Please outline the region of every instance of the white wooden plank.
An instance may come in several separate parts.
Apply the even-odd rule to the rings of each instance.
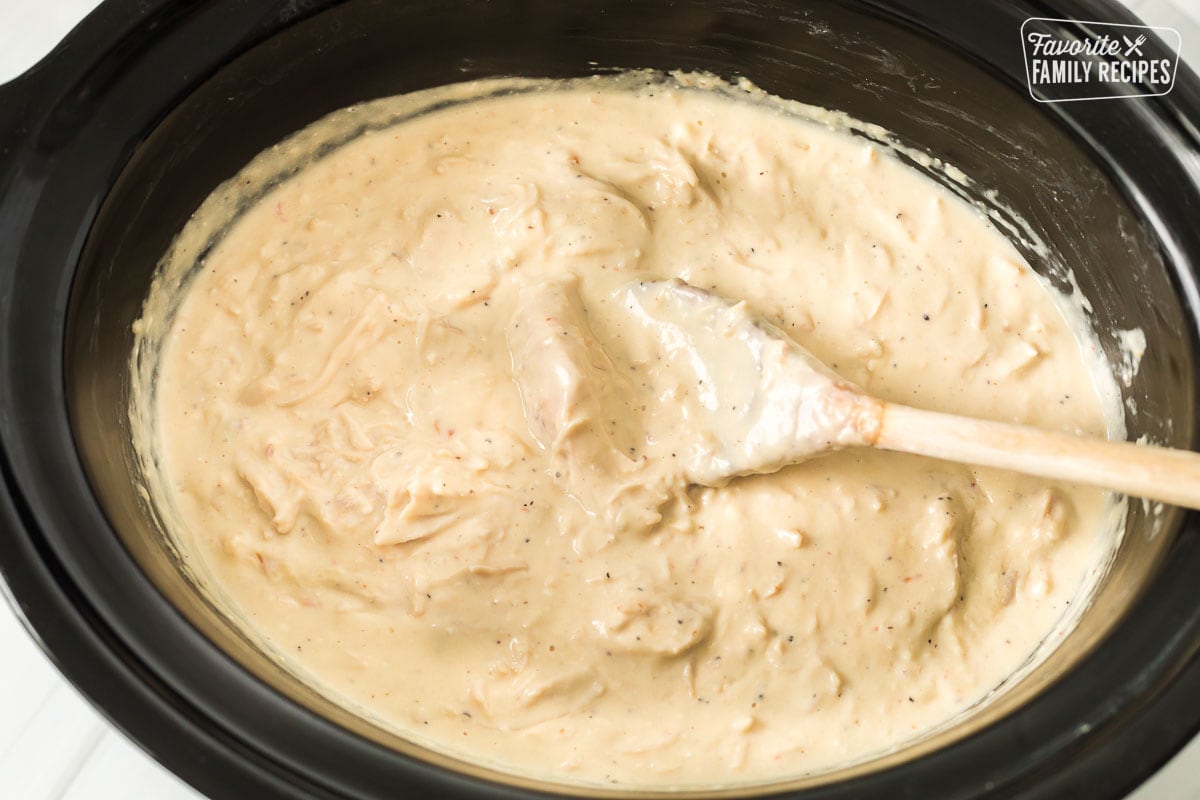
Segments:
[[[4,608],[0,615],[0,681],[0,687],[20,687],[17,691],[8,690],[4,703],[0,703],[0,754],[6,752],[14,743],[30,720],[48,700],[53,690],[61,683],[61,679],[22,628],[14,615]]]
[[[106,731],[106,726],[74,690],[61,682],[52,692],[47,700],[29,720],[11,745],[0,757],[0,787],[4,787],[4,796],[28,800],[53,800],[61,796],[76,774],[86,762]]]
[[[121,787],[119,796],[130,798],[153,798],[157,800],[203,800],[202,796],[148,757],[116,731],[109,730],[93,754],[61,796],[63,800],[97,800],[115,797],[113,787]]]

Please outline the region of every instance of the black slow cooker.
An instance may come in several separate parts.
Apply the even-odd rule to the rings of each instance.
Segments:
[[[1045,104],[1027,90],[1020,26],[1030,16],[1136,24],[1128,12],[1108,0],[895,0],[406,0],[107,0],[34,69],[0,90],[0,566],[11,602],[61,671],[134,740],[182,777],[213,797],[521,797],[562,791],[428,753],[351,715],[275,667],[187,582],[141,496],[126,425],[132,328],[156,263],[199,201],[261,150],[333,109],[381,96],[491,75],[572,76],[623,68],[695,69],[750,78],[771,93],[838,109],[891,130],[897,140],[955,165],[994,195],[955,188],[976,203],[1013,209],[1047,245],[1044,253],[1018,242],[1035,268],[1051,276],[1073,269],[1109,359],[1118,359],[1118,331],[1141,327],[1147,339],[1146,355],[1125,393],[1129,433],[1181,448],[1195,444],[1200,247],[1200,80],[1183,66],[1166,96]],[[1200,516],[1132,502],[1118,554],[1077,627],[1039,668],[960,725],[870,763],[755,791],[804,798],[1120,797],[1152,772],[1200,728]]]

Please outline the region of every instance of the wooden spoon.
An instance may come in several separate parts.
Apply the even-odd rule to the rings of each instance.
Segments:
[[[634,284],[624,291],[627,308],[653,329],[661,345],[675,357],[689,359],[700,380],[704,432],[711,433],[712,450],[689,478],[700,484],[719,485],[738,475],[767,473],[843,447],[868,446],[993,467],[1113,489],[1128,494],[1200,509],[1200,454],[1126,442],[1115,442],[923,410],[876,399],[835,373],[777,328],[751,314],[744,303],[734,303],[677,280]]]

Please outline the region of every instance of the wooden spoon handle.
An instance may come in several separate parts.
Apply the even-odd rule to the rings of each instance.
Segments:
[[[875,447],[979,465],[997,467],[1029,474],[1113,489],[1123,493],[1192,508],[1200,508],[1200,453],[1075,436],[1031,427],[979,420],[884,403]]]

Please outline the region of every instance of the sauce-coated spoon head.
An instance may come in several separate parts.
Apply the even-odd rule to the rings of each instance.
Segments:
[[[697,420],[711,451],[688,466],[692,482],[718,486],[735,476],[770,472],[843,447],[873,444],[878,434],[882,403],[864,394],[858,387],[840,377],[781,330],[750,312],[744,302],[732,302],[679,280],[640,282],[622,290],[625,307],[651,331],[670,358],[688,363],[696,375],[699,412]]]

